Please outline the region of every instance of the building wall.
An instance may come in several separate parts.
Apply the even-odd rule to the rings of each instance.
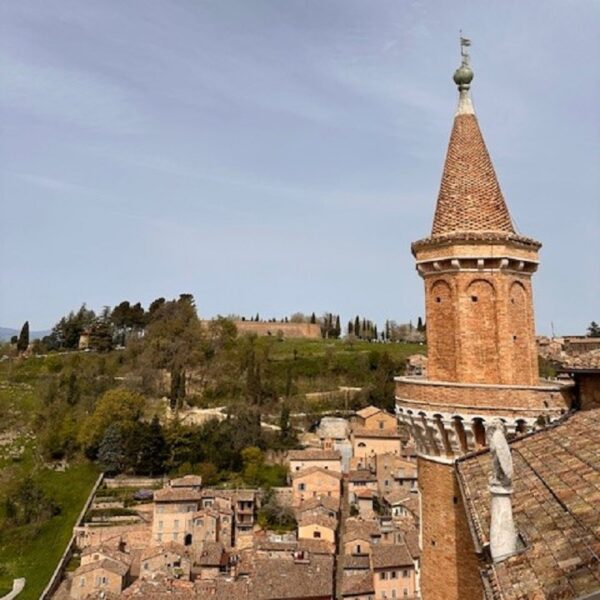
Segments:
[[[354,457],[361,457],[366,458],[378,454],[392,453],[400,455],[401,451],[401,441],[399,437],[381,438],[372,438],[356,436],[353,436],[352,440]]]
[[[438,274],[432,273],[425,276],[425,287],[428,345],[428,377],[433,380],[472,383],[490,383],[536,385],[539,379],[530,275],[498,270],[466,271]]]
[[[317,524],[311,524],[298,527],[298,539],[320,539],[328,542],[335,543],[335,532],[333,529]]]
[[[383,411],[361,420],[364,428],[372,430],[377,430],[386,429],[395,430],[398,425],[394,416],[386,412]]]
[[[198,509],[198,503],[191,502],[183,503],[155,503],[154,507],[152,537],[155,542],[166,542],[173,541],[184,544],[185,535],[193,532],[192,514]]]
[[[277,336],[280,332],[285,337],[290,337],[314,339],[321,339],[321,330],[319,324],[303,323],[293,323],[245,321],[234,321],[239,334],[255,334],[259,336]],[[205,326],[212,321],[201,321]]]
[[[312,473],[305,476],[299,476],[293,480],[294,496],[294,505],[298,505],[301,501],[320,496],[328,496],[336,498],[340,498],[340,480],[335,477],[328,476],[326,473]],[[305,489],[300,489],[302,484]]]
[[[415,571],[413,567],[398,567],[396,568],[376,570],[373,575],[373,580],[375,595],[375,599],[385,598],[389,599],[394,598],[414,597],[415,591]],[[426,596],[423,597],[428,600]]]
[[[418,462],[419,484],[421,493],[422,517],[421,593],[424,600],[481,600],[483,593],[478,571],[479,567],[466,517],[465,510],[452,465],[438,463],[419,457]]]
[[[291,473],[306,469],[315,466],[336,472],[341,473],[341,459],[325,460],[308,460],[304,459],[302,460],[290,460],[290,471]]]
[[[119,595],[123,588],[123,577],[105,569],[97,569],[81,575],[75,575],[72,582],[70,593],[71,598],[78,600],[85,598],[95,592],[104,591]],[[107,583],[99,583],[98,578],[105,578]]]
[[[371,550],[371,543],[370,539],[357,539],[350,541],[344,543],[344,554],[349,555],[357,554],[361,555],[370,554]]]

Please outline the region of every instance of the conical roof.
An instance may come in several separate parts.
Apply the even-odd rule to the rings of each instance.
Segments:
[[[505,202],[475,114],[469,93],[470,82],[473,76],[470,68],[464,65],[454,75],[460,91],[459,103],[452,130],[445,162],[432,230],[432,237],[445,236],[462,232],[494,232],[511,234],[515,233],[509,212]]]

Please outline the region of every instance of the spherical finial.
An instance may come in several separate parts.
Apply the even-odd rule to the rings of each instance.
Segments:
[[[471,41],[461,35],[460,40],[462,62],[460,67],[455,72],[453,77],[454,81],[458,86],[459,90],[468,90],[474,75],[473,71],[470,66],[470,57],[468,53],[467,48],[471,45]]]
[[[454,82],[459,86],[459,90],[468,89],[473,78],[474,74],[472,70],[469,65],[463,64],[456,70],[453,76]]]

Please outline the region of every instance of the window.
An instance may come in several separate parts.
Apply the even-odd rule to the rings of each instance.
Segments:
[[[163,521],[159,521],[158,524],[158,529],[161,530],[163,529]]]
[[[157,541],[160,542],[162,541],[162,533],[158,533],[160,534],[157,534]]]
[[[380,580],[385,580],[386,578],[386,573],[384,572],[380,572],[379,575]]]
[[[405,578],[409,577],[409,570],[405,569],[404,571],[403,569],[402,576]]]
[[[149,570],[149,564],[150,563],[146,562],[144,564],[144,570]]]
[[[164,506],[160,505],[157,508],[157,512],[160,513],[164,513]]]
[[[385,422],[384,421],[380,421],[379,424],[379,429],[383,430],[385,426]]]
[[[389,480],[384,480],[384,485],[385,487],[389,487]]]
[[[313,533],[313,537],[319,539],[317,538],[321,538],[321,532],[319,531],[314,531]]]
[[[298,483],[298,490],[301,491],[305,491],[306,487],[304,483],[300,483],[299,485]]]
[[[174,520],[174,529],[178,529],[179,527],[179,520],[175,519],[177,520]]]
[[[392,591],[392,598],[396,598],[396,591],[394,588]]]
[[[178,540],[178,535],[180,535],[176,532],[174,533],[173,534],[173,540],[176,541]]]
[[[395,571],[391,571],[391,579],[396,579],[397,577],[397,572]]]
[[[193,505],[188,505],[187,508],[187,512],[193,512],[195,508],[195,506]]]
[[[80,580],[80,587],[85,587],[85,581],[86,583],[85,577],[81,577]]]

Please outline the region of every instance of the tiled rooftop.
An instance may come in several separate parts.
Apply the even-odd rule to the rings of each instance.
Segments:
[[[536,598],[577,598],[600,588],[600,435],[600,408],[576,413],[556,425],[513,441],[510,445],[514,466],[513,489],[513,508],[515,524],[525,543],[524,550],[498,563],[487,565],[488,598],[508,600]],[[483,548],[489,543],[490,501],[488,482],[491,471],[490,453],[485,451],[464,458],[457,463],[458,476],[463,490],[468,516],[476,537],[476,544]]]
[[[371,552],[372,569],[384,569],[396,567],[410,566],[414,565],[413,559],[410,552],[405,544],[377,544],[372,547]]]
[[[306,449],[304,450],[292,450],[288,452],[288,460],[321,460],[326,461],[337,460],[341,460],[341,455],[339,451],[335,450]]]

